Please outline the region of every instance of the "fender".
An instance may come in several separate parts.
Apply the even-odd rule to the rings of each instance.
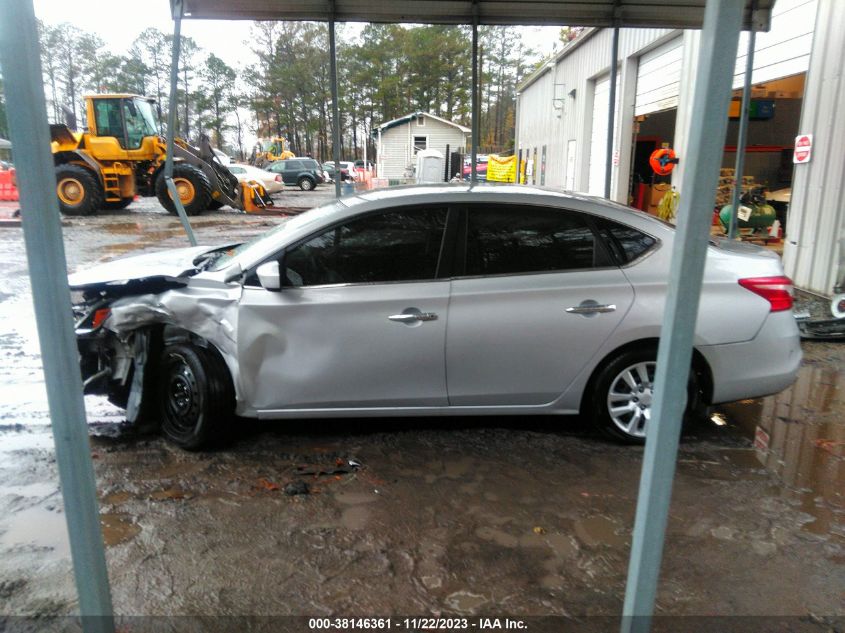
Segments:
[[[54,153],[54,165],[56,166],[80,161],[85,163],[97,177],[101,185],[104,185],[101,166],[96,160],[84,151],[78,150],[72,151],[65,151]]]

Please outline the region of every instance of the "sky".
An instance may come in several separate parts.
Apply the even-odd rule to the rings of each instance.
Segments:
[[[108,49],[116,53],[125,53],[132,41],[146,28],[154,27],[167,33],[172,33],[173,27],[168,0],[33,0],[36,17],[51,25],[68,22],[80,28],[98,35],[105,41]],[[243,66],[254,62],[254,56],[245,43],[250,40],[250,21],[189,20],[182,21],[182,34],[191,37],[207,52],[213,52],[231,66]],[[558,40],[559,27],[523,27],[524,41],[548,55]],[[363,26],[360,22],[342,26],[349,33],[358,33]]]

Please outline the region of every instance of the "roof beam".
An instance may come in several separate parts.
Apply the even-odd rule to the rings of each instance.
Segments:
[[[332,17],[339,22],[351,21],[385,23],[473,24],[473,1],[468,0],[336,0],[333,10],[325,0],[185,0],[185,17],[192,19],[328,21]],[[477,0],[478,21],[479,25],[554,25],[614,27],[702,28],[705,0],[577,0]],[[744,0],[742,19],[743,29],[768,30],[771,10],[775,0],[760,0],[756,11],[752,10],[751,0]]]

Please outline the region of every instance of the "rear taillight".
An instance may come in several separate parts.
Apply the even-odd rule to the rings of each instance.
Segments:
[[[102,308],[95,311],[92,321],[92,329],[97,329],[106,319],[110,314],[110,308]]]
[[[275,182],[282,182],[282,179],[280,175],[276,175],[275,178]]]
[[[782,311],[791,309],[793,305],[793,288],[791,280],[785,276],[774,276],[770,277],[760,277],[740,279],[737,281],[741,286],[751,291],[769,301],[771,307],[769,311],[773,312]]]

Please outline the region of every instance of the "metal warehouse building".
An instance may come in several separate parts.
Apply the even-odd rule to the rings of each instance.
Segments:
[[[840,0],[778,0],[773,7],[770,32],[756,34],[744,176],[747,181],[792,197],[786,217],[785,269],[799,287],[829,296],[845,270],[840,266],[845,238],[845,117],[836,115],[836,104],[845,102],[842,68],[845,52],[845,3]],[[700,42],[700,31],[632,28],[620,30],[618,53],[610,198],[648,210],[670,184],[680,192],[689,127],[697,122],[689,120]],[[588,29],[519,86],[515,144],[528,167],[528,182],[603,195],[606,175],[612,29]],[[735,165],[740,97],[744,80],[749,34],[741,34],[733,86],[735,90],[722,165],[729,169]],[[668,143],[681,159],[671,176],[655,178],[647,163],[650,153]],[[796,135],[812,135],[812,156],[808,164],[792,164]]]

